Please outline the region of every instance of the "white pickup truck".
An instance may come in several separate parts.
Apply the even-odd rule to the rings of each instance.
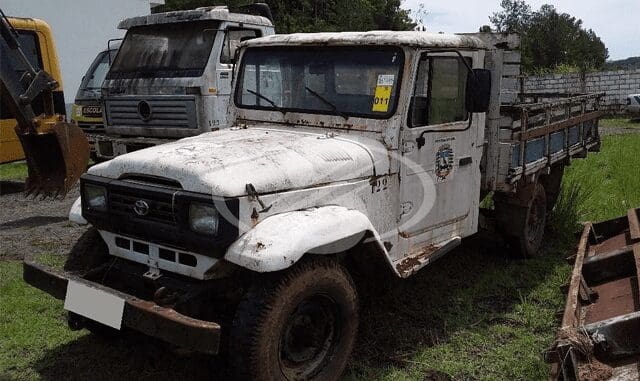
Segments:
[[[344,371],[358,327],[358,296],[350,272],[361,267],[407,278],[446,253],[479,230],[481,198],[493,191],[497,224],[514,251],[528,257],[537,254],[542,242],[546,217],[558,194],[563,167],[573,159],[598,149],[598,95],[553,99],[551,94],[523,94],[519,88],[518,36],[486,34],[466,35],[429,34],[419,31],[278,35],[252,40],[242,44],[230,112],[233,127],[128,154],[92,167],[81,181],[82,196],[71,211],[71,220],[92,225],[72,251],[64,273],[26,260],[23,275],[27,282],[65,300],[70,326],[99,332],[126,327],[196,351],[227,354],[234,379],[281,380],[335,380]]]

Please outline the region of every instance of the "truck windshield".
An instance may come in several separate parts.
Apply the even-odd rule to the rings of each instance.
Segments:
[[[186,23],[175,23],[150,25],[131,28],[125,37],[118,54],[107,77],[109,79],[127,78],[182,77],[198,77],[202,75],[210,56],[216,33],[217,23],[209,21],[198,21]]]
[[[400,77],[404,59],[402,50],[390,47],[330,47],[308,46],[288,47],[263,47],[249,48],[243,56],[235,98],[236,106],[243,108],[302,112],[371,118],[389,118],[395,111],[400,85]]]
[[[100,89],[109,69],[110,59],[107,51],[100,52],[89,68],[83,79],[75,99],[81,99],[94,98],[100,95]],[[111,60],[112,62],[118,50],[111,50]]]

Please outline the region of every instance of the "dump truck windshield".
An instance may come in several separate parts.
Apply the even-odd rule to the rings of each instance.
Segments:
[[[104,51],[98,54],[98,55],[85,75],[80,86],[76,99],[96,98],[100,93],[100,89],[109,69],[110,61],[109,56],[107,51]],[[111,50],[111,60],[112,62],[118,50]]]
[[[198,21],[187,23],[173,23],[143,26],[131,28],[128,32],[121,46],[118,54],[107,77],[109,79],[129,78],[188,77],[198,77],[202,75],[210,56],[216,33],[218,23],[209,21]]]
[[[302,112],[371,118],[388,118],[395,112],[400,84],[400,77],[404,59],[402,49],[387,47],[346,47],[288,46],[286,47],[269,47],[249,48],[243,56],[235,100],[237,106],[243,108]]]

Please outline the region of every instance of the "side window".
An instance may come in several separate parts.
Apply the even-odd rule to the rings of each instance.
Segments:
[[[414,93],[409,121],[411,127],[435,125],[467,120],[468,116],[465,103],[466,84],[468,72],[466,66],[456,57],[429,57],[420,61],[414,89]]]
[[[241,42],[251,39],[259,37],[260,35],[259,31],[250,29],[233,29],[229,28],[225,33],[225,37],[221,55],[220,59],[220,63],[226,64],[230,64],[234,63],[234,58],[235,53]]]
[[[43,68],[42,58],[40,53],[39,40],[37,35],[35,32],[25,31],[20,31],[17,38],[27,59],[36,70]],[[20,62],[14,59],[14,57],[5,53],[1,53],[0,56],[9,56],[13,64],[16,68],[16,76],[21,78],[28,68]],[[4,102],[0,102],[0,119],[8,119],[13,118],[13,116]],[[43,109],[41,97],[37,97],[32,104],[35,113],[37,114],[41,113]],[[0,40],[0,52],[2,52],[9,49],[4,40]]]

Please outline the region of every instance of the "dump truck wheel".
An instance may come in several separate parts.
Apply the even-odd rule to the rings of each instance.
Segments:
[[[514,199],[502,198],[496,198],[496,214],[498,226],[511,250],[517,256],[528,258],[538,256],[543,242],[547,213],[546,191],[543,185],[538,183],[531,184],[523,190],[519,197]]]
[[[254,283],[238,307],[229,335],[229,361],[236,379],[269,381],[280,380],[338,380],[343,372],[355,340],[358,322],[358,306],[356,289],[349,274],[340,264],[325,258],[321,258],[302,262],[282,273]]]
[[[81,275],[105,262],[109,259],[108,248],[101,236],[96,228],[90,227],[77,241],[69,253],[68,257],[64,266],[64,270],[70,272]]]

